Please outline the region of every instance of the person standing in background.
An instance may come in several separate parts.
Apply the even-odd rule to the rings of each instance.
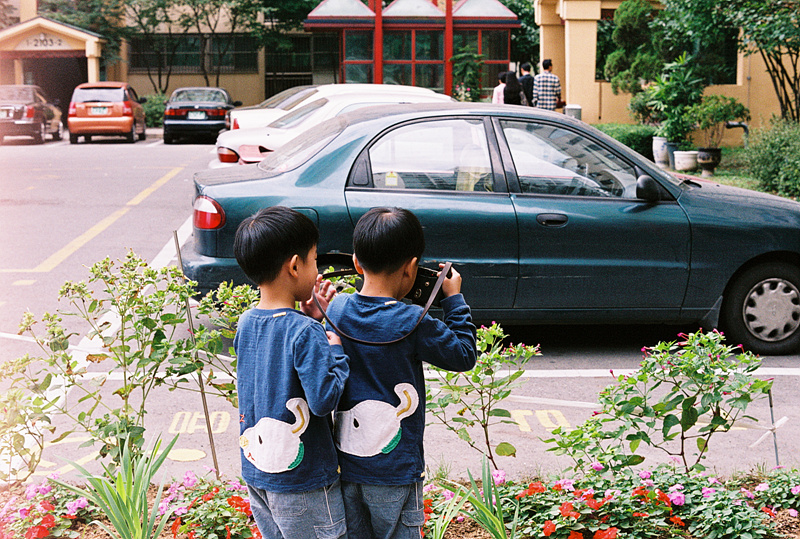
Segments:
[[[561,98],[561,90],[560,79],[552,73],[552,59],[545,59],[542,64],[543,72],[534,77],[532,104],[535,107],[553,111],[557,108],[557,103]]]
[[[493,92],[492,101],[493,104],[504,104],[503,94],[505,86],[505,83],[507,72],[503,71],[498,74],[498,85],[494,88]]]
[[[515,72],[509,71],[506,75],[506,82],[503,94],[504,103],[506,104],[521,105],[528,106],[529,103],[517,78]]]
[[[533,93],[534,77],[530,73],[532,65],[528,62],[524,62],[520,68],[522,75],[519,79],[520,85],[521,85],[529,106],[533,106]]]

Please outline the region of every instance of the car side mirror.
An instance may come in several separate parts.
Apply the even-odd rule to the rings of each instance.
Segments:
[[[636,197],[650,203],[655,203],[659,201],[661,197],[660,194],[660,189],[658,184],[650,175],[642,175],[637,179],[636,190]]]
[[[233,102],[233,106],[236,107],[242,106],[242,102],[238,100]]]

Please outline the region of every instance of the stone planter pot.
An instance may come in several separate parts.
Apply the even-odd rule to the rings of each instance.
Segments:
[[[666,143],[668,158],[669,168],[675,170],[675,159],[674,154],[678,147],[678,143],[668,142]]]
[[[698,148],[697,160],[698,164],[702,170],[701,176],[706,177],[712,177],[715,169],[719,164],[721,160],[721,148]]]
[[[654,161],[659,168],[666,169],[669,165],[669,160],[667,150],[667,140],[665,137],[653,136],[653,151]]]
[[[675,170],[680,171],[690,171],[697,168],[697,151],[675,151],[674,154],[675,166]]]

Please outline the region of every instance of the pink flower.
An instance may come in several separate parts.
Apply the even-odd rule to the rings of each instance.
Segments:
[[[621,494],[621,490],[609,489],[605,491],[605,495],[604,497],[608,499],[610,501],[614,499]]]
[[[25,492],[25,496],[27,500],[30,500],[34,498],[38,493],[38,485],[32,484],[30,484],[26,486]]]
[[[669,499],[672,505],[679,506],[684,505],[685,501],[685,495],[681,492],[675,491],[668,494]]]
[[[797,495],[795,494],[800,494],[800,485],[798,485],[791,488],[791,493]]]
[[[654,487],[655,485],[654,481],[653,481],[649,479],[642,481],[643,485],[650,487]]]
[[[184,506],[180,507],[179,507],[174,510],[174,515],[177,516],[185,515],[188,511],[188,507]]]
[[[669,488],[670,493],[671,492],[678,490],[683,490],[684,488],[684,486],[682,484],[678,483],[673,485]]]
[[[452,491],[446,490],[445,490],[443,494],[444,499],[449,501],[449,500],[453,499],[455,495]]]
[[[709,484],[721,484],[717,477],[709,477],[708,480]]]
[[[798,511],[794,509],[789,509],[788,512],[790,516],[797,518],[798,516]]]
[[[707,498],[712,496],[712,495],[716,493],[716,489],[708,487],[703,487],[702,490],[702,496]]]
[[[457,522],[463,522],[465,519],[465,517],[461,515],[459,515],[456,519]]]
[[[755,490],[758,492],[763,492],[768,490],[769,488],[769,484],[767,483],[761,483],[755,487]]]
[[[596,461],[591,464],[591,468],[596,471],[601,471],[604,469],[604,465],[600,462]]]
[[[43,484],[39,486],[38,491],[39,494],[44,495],[48,494],[52,489],[52,485],[45,483],[43,483]]]
[[[501,485],[505,483],[506,479],[506,474],[504,470],[496,470],[492,472],[492,477],[495,484],[496,485]]]
[[[741,488],[740,491],[744,496],[750,499],[754,499],[755,498],[755,494],[748,490],[749,489]]]
[[[436,489],[436,487],[433,483],[429,483],[423,487],[423,493],[427,493],[432,491]]]
[[[183,483],[186,488],[193,488],[197,483],[197,478],[193,471],[187,470],[184,474]]]
[[[66,505],[67,515],[76,515],[78,510],[86,508],[88,505],[88,500],[84,497],[80,497],[75,500],[67,503]]]
[[[646,470],[643,470],[639,472],[639,477],[644,480],[649,479],[650,479],[651,475],[652,475],[650,471]]]
[[[561,479],[556,481],[554,485],[558,490],[562,489],[566,491],[574,491],[574,484],[572,480],[568,479]]]

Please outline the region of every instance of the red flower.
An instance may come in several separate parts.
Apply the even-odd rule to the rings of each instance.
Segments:
[[[25,539],[40,539],[49,536],[49,530],[44,526],[31,526],[25,534]]]
[[[229,526],[227,525],[226,524],[225,528],[227,532],[226,539],[231,539],[231,531]]]
[[[516,498],[518,499],[538,493],[546,492],[546,487],[539,481],[529,484],[528,488],[517,495]]]
[[[656,491],[658,499],[659,500],[665,503],[668,507],[671,506],[671,502],[669,498],[665,493],[660,490],[657,489]]]
[[[678,525],[679,526],[684,526],[686,525],[679,516],[671,516],[669,520],[674,524]]]
[[[55,508],[51,503],[46,501],[42,501],[40,504],[41,509],[44,511],[53,511]]]
[[[171,527],[171,529],[174,538],[177,538],[177,535],[179,531],[179,529],[181,525],[181,518],[177,517],[173,523]]]
[[[587,498],[585,501],[587,506],[594,510],[598,510],[604,505],[605,501],[606,500],[597,500],[593,498]]]
[[[645,487],[641,486],[640,486],[636,488],[635,488],[632,493],[632,497],[635,497],[640,496],[644,498],[648,497],[649,492]]]
[[[239,496],[232,496],[227,499],[227,502],[232,508],[249,516],[252,514],[249,501],[244,499]]]
[[[253,539],[263,539],[263,537],[260,531],[257,526],[253,525],[255,526],[251,526],[250,530],[253,535]]]
[[[547,520],[544,524],[543,529],[543,533],[545,536],[549,536],[555,531],[556,527],[555,523],[551,520]]]
[[[210,500],[219,492],[219,488],[218,487],[214,487],[211,491],[202,496],[202,501],[206,502]]]
[[[584,539],[584,537],[582,533],[575,531],[571,531],[569,536],[568,539]]]
[[[761,510],[767,514],[771,517],[774,518],[777,516],[776,512],[772,509],[766,506],[764,506]]]
[[[649,514],[641,512],[634,512],[633,515],[635,517],[648,517],[649,515]]]
[[[56,526],[56,522],[55,518],[52,514],[48,513],[48,514],[44,515],[41,520],[40,525],[45,527],[49,530],[51,528]]]
[[[579,518],[580,514],[578,512],[574,511],[574,507],[572,503],[568,502],[564,502],[560,507],[560,512],[562,516],[567,517]]]
[[[619,530],[614,527],[612,527],[605,530],[597,530],[594,535],[594,539],[615,539]]]

